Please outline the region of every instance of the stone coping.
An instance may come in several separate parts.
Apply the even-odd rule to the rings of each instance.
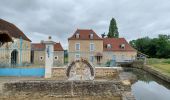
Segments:
[[[94,68],[98,68],[109,69],[121,69],[123,67],[96,67]],[[66,66],[62,67],[51,67],[54,68],[58,68],[58,69],[62,68],[66,68]]]
[[[39,93],[40,95],[45,93],[49,94],[53,94],[57,96],[59,95],[66,96],[64,95],[77,96],[91,96],[89,95],[96,96],[122,96],[122,93],[126,92],[124,91],[129,91],[131,90],[130,85],[123,85],[121,81],[105,81],[101,80],[87,81],[77,81],[61,80],[63,81],[57,80],[35,80],[24,80],[26,81],[22,81],[8,82],[3,84],[3,94],[8,93],[8,95],[16,94],[21,93]]]
[[[167,75],[163,74],[159,71],[153,68],[151,67],[153,66],[145,65],[142,69],[160,78],[161,79],[166,81],[170,83],[170,77]]]

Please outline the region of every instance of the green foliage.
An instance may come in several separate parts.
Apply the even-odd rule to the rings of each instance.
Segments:
[[[170,59],[168,60],[163,61],[163,63],[165,63],[170,64]]]
[[[111,61],[109,59],[106,63],[106,67],[110,67],[110,65]]]
[[[118,38],[119,36],[118,28],[117,27],[116,21],[113,17],[110,22],[109,31],[107,36],[109,37],[107,38]]]
[[[149,58],[147,59],[147,63],[148,65],[159,64],[170,64],[170,59],[166,59],[162,58],[163,59],[153,58]]]
[[[159,35],[159,37],[157,38],[153,38],[153,39],[148,37],[140,38],[139,39],[130,41],[131,46],[138,50],[139,51],[150,56],[150,57],[157,58],[170,58],[170,36],[168,35]]]

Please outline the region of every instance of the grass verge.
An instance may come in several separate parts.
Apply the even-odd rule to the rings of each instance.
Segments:
[[[153,68],[158,71],[159,71],[163,74],[170,76],[170,59],[161,59],[151,58],[147,60],[147,65],[153,66],[151,67]]]

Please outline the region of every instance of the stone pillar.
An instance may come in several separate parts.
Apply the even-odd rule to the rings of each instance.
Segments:
[[[53,60],[54,44],[55,42],[52,41],[50,36],[48,41],[44,41],[45,47],[45,78],[51,78],[52,75],[50,74],[52,74]]]

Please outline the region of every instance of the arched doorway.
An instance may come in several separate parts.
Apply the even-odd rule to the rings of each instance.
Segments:
[[[13,50],[11,53],[11,65],[17,65],[18,59],[18,51],[17,50]]]

